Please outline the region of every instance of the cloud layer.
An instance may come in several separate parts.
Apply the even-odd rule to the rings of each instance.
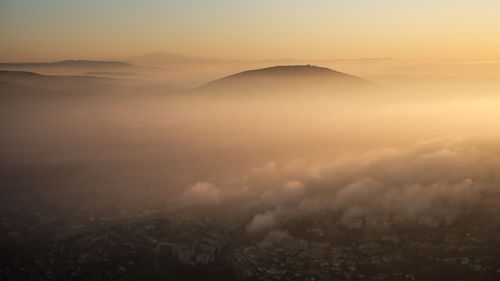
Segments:
[[[497,218],[500,208],[500,162],[500,135],[483,135],[483,136],[446,138],[419,143],[410,147],[372,151],[364,154],[348,155],[320,163],[309,163],[305,161],[295,160],[281,164],[270,162],[249,172],[235,180],[222,180],[217,183],[198,183],[188,189],[182,196],[182,200],[192,205],[197,204],[215,203],[219,208],[223,208],[225,203],[240,199],[242,209],[254,214],[247,226],[248,232],[255,233],[271,230],[286,218],[322,212],[331,212],[339,215],[341,225],[353,227],[366,224],[371,221],[379,223],[387,223],[408,221],[431,226],[442,224],[451,224],[461,217],[478,211],[485,212]]]

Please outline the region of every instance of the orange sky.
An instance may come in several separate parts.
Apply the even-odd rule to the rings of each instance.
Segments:
[[[118,59],[160,50],[192,55],[228,59],[245,59],[286,58],[309,59],[385,57],[398,58],[481,59],[500,58],[500,1],[490,0],[465,1],[461,0],[382,0],[374,1],[358,0],[266,1],[262,0],[246,1],[233,0],[195,1],[177,0],[165,1],[97,0],[79,1],[57,0],[1,0],[0,5],[0,61],[40,61],[76,58],[85,59]]]

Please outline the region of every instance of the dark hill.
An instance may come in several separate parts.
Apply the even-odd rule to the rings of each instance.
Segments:
[[[115,61],[103,61],[81,60],[66,60],[62,61],[33,63],[35,62],[10,63],[0,63],[0,68],[8,69],[15,68],[34,68],[38,67],[47,68],[51,67],[60,68],[74,68],[78,67],[83,68],[97,68],[101,67],[112,68],[121,68],[138,67],[136,66],[125,62]]]
[[[38,82],[58,82],[73,81],[96,82],[105,82],[114,81],[117,79],[94,76],[86,76],[64,75],[45,75],[37,73],[26,71],[16,71],[0,70],[0,81],[4,81],[17,83]]]
[[[53,75],[44,75],[36,73],[24,71],[10,71],[0,70],[0,82],[2,82],[2,88],[4,92],[23,92],[37,90],[41,90],[46,93],[47,91],[56,92],[63,92],[76,94],[87,93],[91,93],[107,89],[111,86],[119,83],[119,79],[88,76],[75,76]]]
[[[308,65],[290,65],[288,66],[278,66],[241,72],[210,82],[200,87],[201,90],[216,91],[260,91],[271,90],[296,91],[319,90],[330,91],[343,88],[357,88],[370,86],[372,83],[357,77],[327,68]]]

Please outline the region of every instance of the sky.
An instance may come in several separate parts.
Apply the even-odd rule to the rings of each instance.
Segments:
[[[312,0],[308,1],[288,0],[144,0],[140,1],[124,0],[0,0],[0,61],[43,61],[65,59],[99,59],[124,58],[156,51],[166,51],[188,55],[230,59],[276,59],[285,58],[308,59],[370,58],[494,59],[500,58],[500,0]]]

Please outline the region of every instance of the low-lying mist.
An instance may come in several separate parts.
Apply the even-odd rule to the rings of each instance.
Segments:
[[[1,179],[5,199],[15,196],[36,198],[37,202],[57,210],[89,209],[121,215],[151,210],[170,215],[242,216],[248,233],[261,233],[284,228],[287,221],[316,214],[331,214],[340,227],[357,228],[371,224],[414,223],[424,226],[447,225],[474,218],[478,221],[499,219],[500,145],[500,119],[496,113],[500,100],[491,94],[466,94],[463,89],[459,95],[429,90],[418,95],[414,89],[388,88],[381,85],[361,89],[338,88],[330,95],[326,89],[315,89],[257,90],[232,88],[219,95],[213,90],[175,91],[158,94],[158,90],[126,84],[87,96],[69,95],[51,99],[23,99],[21,95],[7,98],[2,106]]]

